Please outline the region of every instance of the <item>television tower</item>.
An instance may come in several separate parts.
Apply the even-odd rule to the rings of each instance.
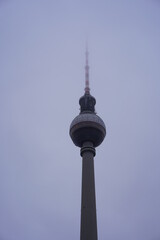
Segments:
[[[80,153],[82,157],[82,184],[81,207],[81,219],[80,236],[80,240],[98,240],[97,233],[97,228],[96,205],[95,189],[94,168],[94,157],[96,154],[95,148],[99,146],[105,138],[106,132],[106,128],[104,123],[102,119],[96,114],[95,109],[96,99],[90,94],[89,81],[89,74],[88,55],[88,51],[86,48],[86,54],[85,77],[85,92],[83,96],[79,100],[80,108],[80,112],[78,116],[74,118],[70,126],[70,136],[73,142],[76,146],[80,147]]]

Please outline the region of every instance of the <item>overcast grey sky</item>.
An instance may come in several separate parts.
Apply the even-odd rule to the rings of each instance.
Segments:
[[[160,240],[160,234],[160,65],[160,1],[152,0],[98,0],[65,1],[37,0],[29,0],[25,1],[15,0],[0,1],[0,143],[0,240],[50,240],[79,239],[80,231],[81,173],[81,159],[78,148],[73,145],[69,136],[69,127],[72,120],[79,112],[78,100],[84,91],[84,83],[85,43],[87,38],[89,45],[89,56],[91,93],[97,100],[96,111],[106,124],[107,134],[105,141],[97,150],[95,161],[96,193],[97,204],[98,234],[100,240]]]

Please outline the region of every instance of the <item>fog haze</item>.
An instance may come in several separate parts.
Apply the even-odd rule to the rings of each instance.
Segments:
[[[107,134],[103,143],[97,150],[95,161],[96,195],[98,230],[99,239],[118,240],[160,240],[160,186],[160,68],[160,2],[152,0],[90,1],[54,1],[32,0],[25,1],[0,1],[0,115],[0,240],[49,240],[80,239],[81,176],[81,159],[79,150],[72,142],[69,136],[69,126],[74,117],[79,114],[79,98],[84,94],[84,84],[85,44],[87,39],[89,48],[90,82],[91,94],[97,99],[96,112],[104,120],[107,130]]]

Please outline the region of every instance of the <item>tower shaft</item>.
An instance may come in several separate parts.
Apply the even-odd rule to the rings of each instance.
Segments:
[[[94,148],[92,143],[90,142],[84,142],[82,149],[81,147],[82,165],[82,189],[81,210],[81,225],[80,240],[97,240],[97,226],[96,207],[95,186],[94,171],[94,164],[95,148]]]

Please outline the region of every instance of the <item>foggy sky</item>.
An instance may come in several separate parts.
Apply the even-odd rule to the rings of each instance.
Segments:
[[[155,0],[118,1],[96,0],[69,1],[33,0],[24,1],[16,0],[0,1],[0,140],[0,240],[50,240],[79,239],[80,233],[81,177],[81,159],[78,148],[74,146],[69,136],[69,126],[74,117],[79,114],[79,106],[78,101],[84,92],[84,85],[85,43],[87,38],[89,47],[90,83],[91,93],[97,100],[96,111],[106,124],[107,134],[105,141],[97,150],[95,161],[95,169],[98,235],[100,240],[160,240],[160,107],[160,2]]]

